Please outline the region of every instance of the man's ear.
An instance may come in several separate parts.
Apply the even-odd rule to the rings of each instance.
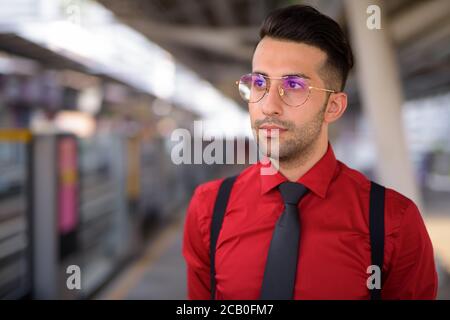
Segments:
[[[329,98],[326,110],[324,116],[324,121],[328,123],[331,123],[335,121],[340,118],[345,111],[347,107],[347,96],[346,94],[342,92],[337,92],[339,93],[332,93]]]

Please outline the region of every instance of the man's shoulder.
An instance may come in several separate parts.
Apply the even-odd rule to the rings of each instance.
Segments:
[[[207,182],[202,183],[197,186],[194,192],[193,199],[197,199],[205,204],[208,203],[215,202],[221,183],[229,176],[224,177],[207,181]],[[258,172],[258,164],[254,164],[247,167],[237,174],[237,178],[234,185],[239,185],[246,182],[252,180],[248,178],[250,178]]]
[[[210,180],[200,184],[196,187],[194,193],[194,197],[199,197],[213,193],[217,192],[221,184],[225,178],[217,178],[219,179]]]
[[[408,208],[417,210],[417,206],[412,199],[398,191],[388,186],[383,185],[385,188],[385,211],[387,215],[391,218],[396,221],[400,221]],[[360,192],[366,195],[368,199],[370,196],[371,179],[370,179],[363,173],[355,169],[351,168],[344,164],[340,161],[342,176],[353,184],[356,189]]]
[[[339,179],[347,185],[351,185],[355,192],[368,194],[370,191],[370,184],[371,180],[362,172],[348,166],[344,163],[338,160],[338,165],[340,169],[339,172]]]

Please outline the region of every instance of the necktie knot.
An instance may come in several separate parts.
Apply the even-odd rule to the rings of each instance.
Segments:
[[[305,194],[306,194],[308,190],[303,184],[288,181],[281,183],[278,187],[282,197],[285,204],[289,204],[297,206],[298,203]]]

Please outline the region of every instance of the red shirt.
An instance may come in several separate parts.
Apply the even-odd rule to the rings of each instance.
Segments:
[[[371,255],[368,220],[370,181],[361,173],[336,160],[330,143],[326,154],[307,172],[298,181],[311,191],[299,202],[301,227],[298,268],[295,287],[294,299],[369,299],[370,295],[366,283],[370,275],[366,272],[371,263]],[[233,187],[217,244],[216,265],[217,299],[238,300],[259,299],[267,254],[275,224],[283,210],[283,201],[276,187],[287,179],[280,173],[273,175],[260,175],[262,164],[258,162],[242,171]],[[383,271],[382,299],[435,299],[437,292],[437,280],[432,245],[418,208],[412,201],[394,190],[386,188],[385,201],[385,251]],[[187,210],[182,251],[187,264],[188,292],[189,299],[210,299],[209,243],[211,218],[221,179],[205,183],[197,187]]]

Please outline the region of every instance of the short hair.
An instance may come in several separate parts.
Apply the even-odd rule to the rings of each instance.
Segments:
[[[353,56],[351,48],[345,35],[338,23],[329,17],[321,13],[313,7],[305,5],[292,5],[286,7],[280,8],[273,11],[265,18],[260,29],[260,40],[267,36],[276,39],[292,41],[302,43],[316,47],[326,53],[327,59],[323,69],[322,75],[324,82],[334,90],[341,91],[344,89],[348,74],[353,65]]]

